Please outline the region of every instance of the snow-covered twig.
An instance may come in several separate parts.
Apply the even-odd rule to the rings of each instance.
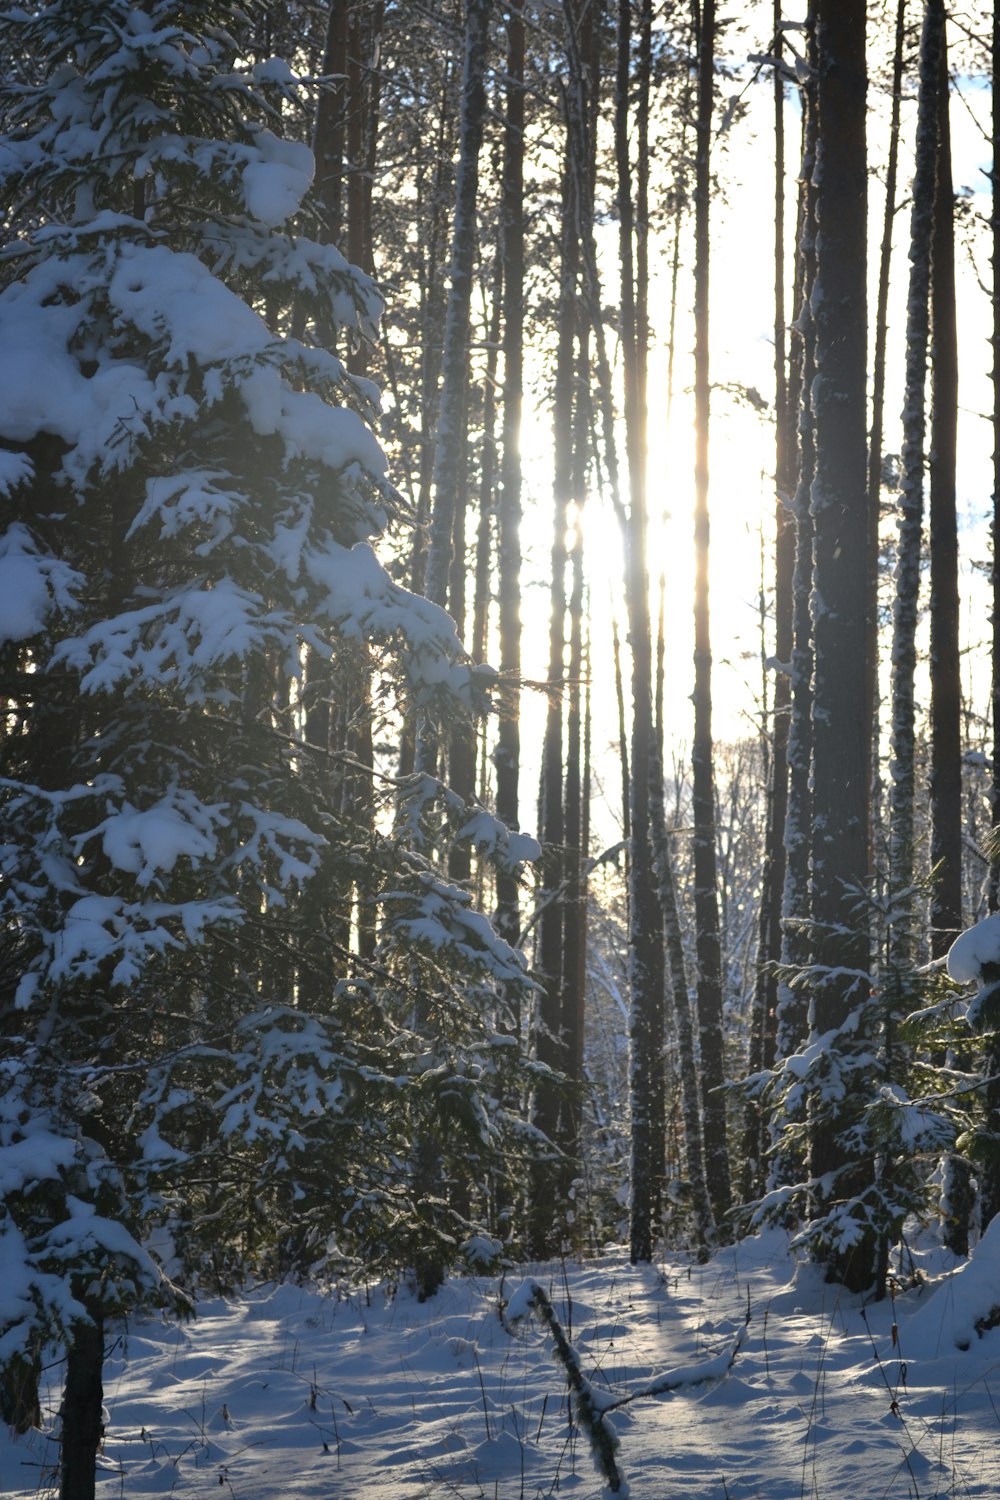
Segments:
[[[741,1350],[746,1332],[745,1323],[729,1351],[699,1365],[677,1367],[664,1373],[639,1390],[632,1392],[605,1406],[606,1411],[617,1410],[639,1399],[655,1397],[681,1389],[690,1390],[702,1385],[720,1382],[731,1370]]]

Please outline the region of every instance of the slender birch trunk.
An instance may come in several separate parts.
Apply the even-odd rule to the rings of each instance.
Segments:
[[[507,10],[507,62],[501,214],[503,265],[503,405],[502,450],[498,507],[498,618],[500,671],[509,688],[500,698],[495,765],[497,814],[512,830],[519,827],[520,731],[519,714],[519,680],[521,672],[521,483],[520,438],[523,400],[524,242],[525,27],[522,0],[516,0]],[[517,881],[511,874],[497,874],[497,926],[502,936],[515,943],[520,927]]]
[[[568,610],[568,684],[566,726],[565,823],[565,885],[560,1026],[565,1050],[564,1069],[570,1081],[580,1089],[583,1081],[584,1047],[584,980],[585,968],[583,867],[586,851],[583,841],[583,725],[582,692],[584,665],[584,618],[585,596],[583,527],[577,523],[569,556],[570,592]],[[576,1097],[567,1103],[559,1143],[568,1160],[564,1174],[568,1186],[580,1171],[580,1100]],[[576,423],[575,445],[577,458],[581,438],[579,416]],[[579,497],[583,495],[578,471],[573,492]]]
[[[380,92],[378,62],[384,7],[380,0],[363,15],[358,7],[351,12],[348,25],[347,162],[347,258],[369,274],[374,275],[374,242],[372,222],[372,184],[376,165]],[[356,700],[351,704],[346,746],[353,759],[362,769],[345,777],[344,802],[363,826],[365,839],[374,838],[374,807],[372,775],[374,764],[370,675],[366,672]],[[374,895],[363,877],[356,883],[355,910],[359,954],[369,959],[373,956],[377,940]],[[352,375],[367,375],[368,347],[360,341],[348,351],[347,362]]]
[[[775,630],[774,653],[777,662],[774,688],[765,846],[748,1068],[751,1075],[774,1063],[778,984],[775,968],[781,954],[781,921],[786,862],[784,840],[788,803],[788,744],[791,703],[792,605],[796,534],[789,504],[795,481],[795,408],[790,400],[786,320],[784,79],[782,73],[782,0],[774,0],[774,124],[775,144],[774,277],[775,476]],[[746,1127],[742,1190],[746,1200],[763,1189],[764,1123],[756,1106],[750,1106]]]
[[[892,73],[892,98],[887,158],[885,203],[884,207],[875,320],[872,383],[872,417],[869,440],[868,499],[869,530],[867,559],[868,575],[868,615],[871,637],[875,645],[869,664],[867,711],[872,728],[872,833],[879,823],[882,792],[879,759],[880,730],[878,624],[878,572],[879,568],[884,416],[888,330],[888,308],[893,230],[896,212],[901,103],[905,34],[906,0],[897,0]],[[873,851],[869,862],[875,873],[877,864]]]
[[[489,315],[486,365],[482,383],[482,441],[479,483],[479,507],[476,533],[472,629],[469,644],[470,653],[474,662],[483,662],[487,654],[490,617],[492,560],[494,523],[498,510],[498,454],[497,409],[498,374],[503,302],[503,259],[501,242],[495,257],[493,277],[489,295]]]
[[[795,535],[792,593],[791,698],[788,743],[789,786],[784,838],[786,864],[782,906],[781,966],[789,970],[801,969],[809,960],[810,874],[812,835],[811,761],[812,757],[812,626],[810,610],[813,566],[813,528],[809,502],[815,459],[811,396],[815,373],[815,332],[812,313],[812,291],[816,278],[815,195],[814,176],[818,122],[814,80],[803,88],[802,164],[800,173],[793,331],[795,408],[798,412],[798,474],[790,506]],[[778,985],[776,1003],[776,1056],[784,1059],[799,1049],[809,1033],[808,1006],[804,993],[782,980]],[[775,1158],[768,1180],[773,1187],[786,1164]],[[810,29],[809,57],[814,56],[813,33]]]
[[[612,614],[612,644],[614,668],[622,799],[621,803],[623,839],[628,847],[631,837],[631,823],[629,801],[630,775],[627,723],[621,655],[620,633],[617,617]]]
[[[463,409],[461,416],[461,469],[454,491],[453,531],[446,606],[455,623],[458,636],[467,647],[469,634],[468,583],[469,579],[467,533],[471,478],[467,457],[468,443],[468,411]],[[474,727],[466,722],[454,724],[446,741],[448,788],[467,804],[471,803],[475,795],[477,739]],[[471,852],[467,843],[452,844],[448,852],[448,868],[451,879],[466,883],[471,877]]]

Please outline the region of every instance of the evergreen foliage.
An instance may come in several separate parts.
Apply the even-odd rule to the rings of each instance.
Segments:
[[[311,152],[280,134],[283,107],[301,104],[303,87],[283,61],[255,56],[261,5],[58,0],[0,14],[4,146],[0,177],[15,229],[0,255],[0,664],[5,704],[0,773],[0,909],[3,915],[0,1360],[15,1361],[94,1317],[152,1298],[180,1307],[191,1278],[227,1284],[254,1264],[293,1274],[340,1254],[399,1270],[430,1240],[454,1259],[465,1242],[478,1252],[487,1168],[512,1141],[531,1144],[508,1109],[520,1065],[504,1008],[528,986],[523,961],[438,871],[431,828],[444,801],[449,830],[514,870],[532,849],[481,812],[472,817],[428,777],[400,781],[356,764],[332,736],[312,733],[340,697],[380,724],[406,704],[460,723],[484,708],[491,675],[468,664],[448,616],[391,581],[371,546],[400,509],[372,428],[378,394],[327,346],[375,336],[382,301],[373,283],[310,233]],[[461,1203],[416,1201],[410,1163],[419,1137],[443,1157],[442,1182],[462,1178]]]
[[[970,1226],[985,1230],[995,1211],[994,1195],[998,1161],[996,1056],[1000,1006],[1000,919],[990,915],[960,937],[945,960],[901,972],[893,966],[891,943],[878,970],[853,975],[858,999],[843,1026],[820,1035],[813,1032],[806,1045],[738,1086],[770,1111],[774,1152],[788,1166],[806,1161],[808,1144],[817,1131],[832,1133],[837,1165],[823,1181],[786,1171],[783,1183],[743,1210],[751,1228],[767,1223],[800,1224],[795,1241],[822,1262],[844,1263],[860,1246],[867,1258],[868,1283],[883,1291],[889,1248],[901,1241],[907,1220],[926,1224],[940,1217],[947,1242],[967,1254]],[[782,981],[809,1001],[830,976],[823,967],[782,971]],[[889,930],[897,913],[891,897],[883,909],[874,909],[864,925]],[[875,903],[858,892],[858,908]],[[832,977],[842,985],[847,977],[842,969]],[[818,1214],[817,1201],[829,1206]]]

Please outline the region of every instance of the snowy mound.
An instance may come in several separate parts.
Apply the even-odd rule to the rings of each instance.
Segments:
[[[968,983],[980,981],[984,966],[1000,965],[1000,914],[996,913],[988,916],[960,935],[950,947],[947,957],[947,971],[949,976],[958,983]]]
[[[985,1324],[1000,1306],[1000,1217],[992,1221],[969,1260],[947,1276],[908,1323],[905,1339],[905,1353],[908,1359],[934,1359],[951,1353],[956,1349],[965,1350],[977,1342]]]

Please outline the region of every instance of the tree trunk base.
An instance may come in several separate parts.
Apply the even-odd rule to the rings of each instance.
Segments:
[[[35,1356],[16,1356],[6,1366],[0,1379],[0,1418],[19,1435],[41,1425],[41,1412],[39,1390],[39,1363]]]
[[[99,1308],[89,1306],[90,1322],[77,1322],[68,1352],[65,1390],[63,1403],[61,1473],[59,1500],[95,1500],[95,1480],[96,1458],[104,1433],[103,1416],[103,1360],[104,1356],[103,1315]]]

